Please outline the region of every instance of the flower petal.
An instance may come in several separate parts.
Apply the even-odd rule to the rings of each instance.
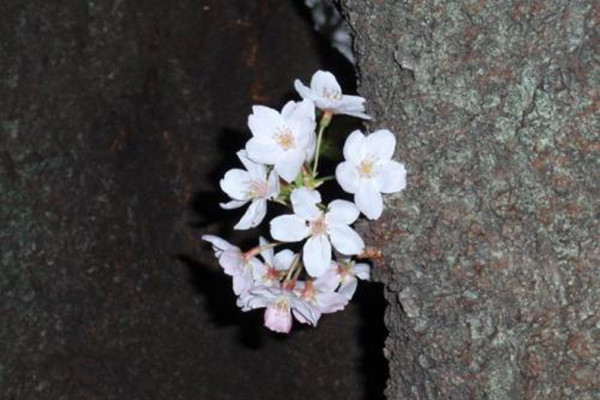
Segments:
[[[309,189],[305,187],[301,187],[292,191],[290,198],[294,212],[298,216],[307,220],[312,220],[318,218],[322,213],[316,205],[321,202],[321,196],[318,191]]]
[[[307,153],[310,149],[309,147],[315,135],[316,122],[315,121],[305,117],[305,118],[292,119],[287,121],[289,127],[292,131],[294,137],[295,143],[295,148]]]
[[[381,216],[383,208],[383,201],[380,193],[371,181],[363,181],[355,195],[355,203],[361,212],[371,220],[375,220]]]
[[[282,333],[289,333],[291,329],[292,323],[292,316],[289,307],[285,308],[281,307],[278,303],[272,303],[266,308],[264,316],[264,325],[271,330],[275,332]]]
[[[294,86],[296,90],[303,99],[309,99],[314,101],[316,97],[312,90],[308,87],[303,84],[298,78],[294,82]]]
[[[263,282],[262,278],[266,276],[268,272],[268,269],[266,265],[260,262],[259,262],[254,265],[252,265],[252,269],[251,270],[253,279],[255,283],[259,283],[262,284]]]
[[[282,118],[284,119],[288,119],[293,110],[295,109],[298,103],[299,102],[293,101],[288,101],[284,106],[281,111],[280,113]]]
[[[309,99],[305,99],[300,102],[288,102],[282,111],[282,115],[285,119],[294,120],[302,120],[315,121],[315,106],[313,101]],[[291,106],[290,103],[295,103]]]
[[[331,261],[331,245],[326,235],[321,234],[316,236],[310,237],[305,244],[303,248],[303,261],[308,274],[313,277],[319,277],[328,269]]]
[[[262,286],[257,286],[251,289],[250,293],[254,299],[258,302],[263,303],[260,299],[265,299],[269,303],[270,303],[277,299],[281,294],[281,289],[277,288],[269,287],[261,285]],[[257,306],[251,308],[259,308],[265,306]],[[251,302],[252,303],[255,301]]]
[[[267,164],[271,165],[276,163],[282,156],[283,152],[280,146],[275,143],[274,141],[270,140],[261,139],[254,137],[247,142],[245,147],[249,158],[259,163]]]
[[[407,173],[404,164],[392,160],[377,167],[377,174],[375,179],[379,190],[383,193],[393,193],[402,191],[406,186],[406,177]]]
[[[201,239],[210,243],[216,249],[221,251],[230,250],[239,250],[239,248],[231,244],[225,240],[217,236],[205,234],[201,238]]]
[[[346,225],[336,224],[328,224],[328,231],[331,242],[337,251],[346,255],[352,255],[359,254],[364,248],[364,241],[353,229]]]
[[[305,158],[305,154],[303,150],[296,149],[285,152],[281,158],[275,163],[275,169],[279,175],[288,183],[293,181],[300,172]]]
[[[272,266],[274,265],[274,248],[272,247],[266,247],[270,244],[267,239],[260,235],[259,240],[259,246],[261,247],[265,247],[260,253],[264,261]]]
[[[272,237],[276,240],[287,242],[295,242],[303,239],[310,234],[305,220],[295,215],[284,215],[274,218],[270,223],[270,232]]]
[[[244,166],[251,176],[253,178],[257,178],[263,180],[266,178],[266,169],[265,165],[257,163],[248,158],[246,150],[241,149],[236,154]]]
[[[346,161],[339,164],[336,168],[335,174],[337,182],[342,188],[345,192],[354,194],[358,189],[360,180],[360,176],[357,168],[355,164]]]
[[[309,325],[316,326],[316,325],[321,314],[317,312],[311,312],[310,315],[307,311],[308,318],[301,312],[296,309],[292,309],[292,313],[295,319],[299,322],[303,324],[307,324]],[[306,311],[305,309],[302,310]]]
[[[262,308],[267,306],[272,300],[256,293],[256,289],[261,289],[264,287],[260,286],[259,287],[255,287],[246,292],[241,293],[236,302],[236,305],[242,309],[242,311],[249,311],[253,309]]]
[[[354,274],[359,278],[363,280],[370,280],[370,267],[368,264],[364,263],[356,263],[354,267]]]
[[[249,200],[249,184],[251,180],[251,176],[247,171],[239,169],[232,169],[227,171],[224,177],[220,181],[220,188],[233,199],[238,200]]]
[[[317,307],[321,313],[332,313],[338,311],[343,310],[348,303],[350,298],[343,295],[339,293],[333,292],[328,292],[324,293],[318,293],[318,302]]]
[[[219,258],[219,263],[222,268],[227,275],[234,276],[239,275],[243,272],[244,268],[244,261],[242,253],[239,249],[231,249],[223,252]]]
[[[249,200],[245,200],[241,201],[237,200],[232,200],[226,203],[219,203],[220,207],[223,209],[233,209],[241,207],[246,204]]]
[[[358,96],[344,95],[338,107],[338,111],[339,113],[353,116],[364,119],[370,120],[372,118],[368,115],[364,113],[365,109],[364,106],[365,98]]]
[[[322,292],[330,292],[334,291],[338,286],[340,282],[340,277],[337,272],[337,268],[331,268],[331,267],[318,278],[313,283],[315,290]]]
[[[365,100],[363,97],[354,95],[344,95],[340,103],[339,107],[346,111],[353,111],[364,112],[364,106]]]
[[[348,110],[344,110],[337,113],[339,114],[343,114],[366,120],[370,120],[373,118],[367,114],[363,112]]]
[[[306,146],[305,145],[306,162],[309,162],[313,160],[315,155],[316,147],[317,137],[315,132],[312,132],[309,136],[309,140]]]
[[[253,112],[248,118],[248,125],[253,135],[258,138],[266,139],[271,138],[273,132],[283,123],[283,119],[278,111],[269,107],[258,105],[252,108]]]
[[[352,276],[347,276],[344,282],[340,287],[338,291],[338,293],[344,295],[347,299],[351,299],[353,296],[357,288],[358,282],[356,278]]]
[[[396,144],[396,139],[393,133],[386,129],[376,131],[367,136],[365,144],[366,152],[377,160],[382,161],[386,161],[390,160],[394,153]]]
[[[366,139],[363,133],[359,130],[354,130],[348,137],[345,142],[343,149],[343,153],[346,160],[351,162],[357,165],[361,162],[364,157],[366,146],[365,148]]]
[[[294,315],[299,322],[316,326],[321,314],[318,310],[311,305],[305,301],[296,297],[290,297],[290,304]]]
[[[351,202],[344,200],[333,200],[329,205],[329,209],[326,214],[325,218],[327,223],[332,223],[349,225],[355,222],[359,215],[359,211],[355,204]]]
[[[245,230],[256,227],[261,223],[264,218],[266,214],[267,204],[266,200],[262,199],[254,199],[251,203],[247,210],[238,223],[234,226],[234,230]]]
[[[327,93],[337,93],[341,96],[342,91],[340,86],[335,77],[331,72],[319,70],[312,77],[310,85],[312,90],[320,97],[328,98]]]
[[[249,290],[252,288],[253,280],[252,274],[250,268],[244,268],[239,275],[233,275],[233,290],[236,295],[240,295],[240,294]]]
[[[269,190],[267,198],[272,198],[276,197],[279,193],[280,190],[279,177],[275,170],[273,169],[269,174],[267,182],[268,184]]]
[[[288,249],[284,249],[284,250],[277,252],[274,257],[273,264],[272,264],[275,269],[281,271],[286,270],[290,268],[293,261],[294,261],[295,255],[292,251]]]

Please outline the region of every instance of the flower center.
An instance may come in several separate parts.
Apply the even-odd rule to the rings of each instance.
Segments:
[[[294,288],[296,283],[295,280],[288,280],[283,282],[283,289],[287,290],[288,291],[292,291]]]
[[[329,89],[327,88],[323,88],[322,91],[322,97],[327,98],[325,99],[336,101],[340,101],[342,98],[342,93],[338,91]]]
[[[266,277],[267,281],[276,282],[278,282],[280,277],[280,271],[279,271],[272,267],[268,267]]]
[[[268,196],[269,192],[269,186],[267,182],[266,181],[256,180],[252,180],[249,184],[249,196],[252,198],[264,198]]]
[[[280,312],[287,312],[289,309],[289,303],[287,298],[285,297],[281,297],[275,301],[275,306]]]
[[[277,129],[274,138],[275,142],[285,150],[288,150],[296,147],[295,140],[292,132],[290,128],[286,126],[282,126]]]
[[[343,278],[345,278],[349,273],[350,268],[348,267],[350,266],[346,265],[340,263],[339,265],[338,263],[338,269],[337,271],[339,275]]]
[[[310,221],[310,230],[313,236],[320,235],[318,234],[323,234],[326,232],[327,226],[325,220],[324,214],[321,214],[321,216],[314,220]]]
[[[301,297],[305,299],[310,301],[314,301],[316,298],[316,290],[315,290],[313,285],[313,281],[309,279],[309,280],[306,281],[305,287],[301,294]]]
[[[372,178],[375,174],[375,169],[372,161],[368,160],[362,160],[358,166],[358,171],[360,176],[364,178]]]

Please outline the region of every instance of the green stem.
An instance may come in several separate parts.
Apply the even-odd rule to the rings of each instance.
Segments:
[[[244,259],[245,257],[246,261],[255,256],[259,254],[263,251],[270,248],[274,248],[284,243],[280,242],[274,242],[266,245],[260,246],[253,248],[244,254]]]
[[[298,263],[299,269],[298,267],[292,278],[293,280],[297,280],[303,268],[301,263]]]
[[[284,279],[284,282],[289,281],[292,275],[292,273],[295,269],[295,268],[299,263],[300,258],[300,254],[297,254],[296,253],[295,258]]]
[[[323,133],[330,123],[333,115],[330,111],[325,111],[322,116],[319,124],[319,128],[316,147],[315,154],[315,158],[312,171],[312,176],[313,178],[317,176],[317,171],[320,153],[320,149],[322,140]]]

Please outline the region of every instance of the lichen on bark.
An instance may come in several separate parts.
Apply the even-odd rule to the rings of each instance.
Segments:
[[[592,1],[571,2],[564,0],[521,2],[423,2],[342,0],[343,10],[355,34],[361,94],[369,100],[370,113],[376,117],[370,128],[389,127],[398,135],[397,157],[407,162],[409,186],[403,193],[387,197],[388,215],[364,228],[371,242],[384,248],[385,261],[376,266],[375,278],[386,284],[388,337],[385,349],[391,367],[386,395],[391,399],[520,399],[598,398],[600,394],[600,269],[599,230],[600,112],[600,4]]]

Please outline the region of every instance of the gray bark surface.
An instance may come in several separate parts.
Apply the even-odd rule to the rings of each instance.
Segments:
[[[397,158],[407,164],[409,185],[403,193],[386,197],[388,210],[381,220],[364,226],[371,242],[381,247],[386,258],[375,267],[375,278],[386,284],[388,337],[385,348],[390,364],[390,377],[386,393],[389,399],[595,399],[600,397],[600,256],[599,246],[600,183],[600,6],[599,2],[557,0],[524,2],[343,0],[342,7],[355,33],[355,43],[361,79],[360,92],[368,101],[368,111],[375,117],[370,129],[388,128],[398,134]]]

